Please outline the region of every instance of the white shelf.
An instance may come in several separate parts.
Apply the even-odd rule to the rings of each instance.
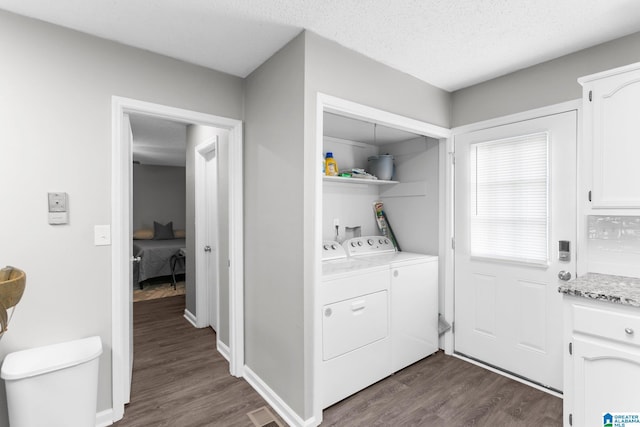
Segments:
[[[364,184],[375,185],[398,184],[400,181],[379,180],[358,178],[333,176],[323,176],[323,181],[330,182],[336,182],[348,184]]]

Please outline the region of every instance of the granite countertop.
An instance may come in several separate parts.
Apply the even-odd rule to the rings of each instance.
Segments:
[[[640,307],[640,278],[636,278],[601,274],[597,273],[588,273],[573,280],[567,282],[558,287],[558,291],[564,294],[611,302]]]

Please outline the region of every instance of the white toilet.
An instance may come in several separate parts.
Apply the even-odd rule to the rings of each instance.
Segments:
[[[99,336],[15,352],[7,355],[2,365],[0,376],[5,381],[10,427],[48,426],[53,427],[94,427],[96,423],[96,414],[99,358],[102,352],[102,344]]]

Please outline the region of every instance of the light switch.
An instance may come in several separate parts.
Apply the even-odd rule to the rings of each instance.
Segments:
[[[109,245],[111,244],[110,225],[95,225],[94,228],[94,242],[96,246]]]

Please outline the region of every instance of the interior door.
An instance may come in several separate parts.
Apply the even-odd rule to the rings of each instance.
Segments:
[[[560,282],[575,274],[576,216],[576,146],[577,111],[570,111],[457,135],[454,140],[455,148],[455,352],[556,390],[562,391],[562,298],[557,289]],[[559,249],[568,249],[571,254],[565,258]]]
[[[129,403],[131,391],[132,375],[134,355],[133,334],[133,291],[134,287],[133,266],[133,262],[139,262],[139,259],[134,259],[132,244],[133,204],[132,200],[133,196],[132,169],[132,151],[130,150],[129,155],[131,158],[128,163],[130,170],[128,175],[129,179],[128,185],[129,191],[129,199],[127,209],[128,213],[127,234],[129,238],[128,253],[124,255],[130,260],[128,275],[128,306],[129,316],[128,320],[129,336],[129,354],[128,367],[124,384],[125,390],[125,403]],[[132,147],[133,143],[133,138],[129,114],[124,114],[122,130],[122,136],[123,146]]]
[[[196,318],[198,327],[210,326],[218,332],[218,284],[219,280],[217,227],[218,181],[218,135],[214,136],[196,146],[196,180],[195,203],[196,252],[195,256],[196,268]]]

